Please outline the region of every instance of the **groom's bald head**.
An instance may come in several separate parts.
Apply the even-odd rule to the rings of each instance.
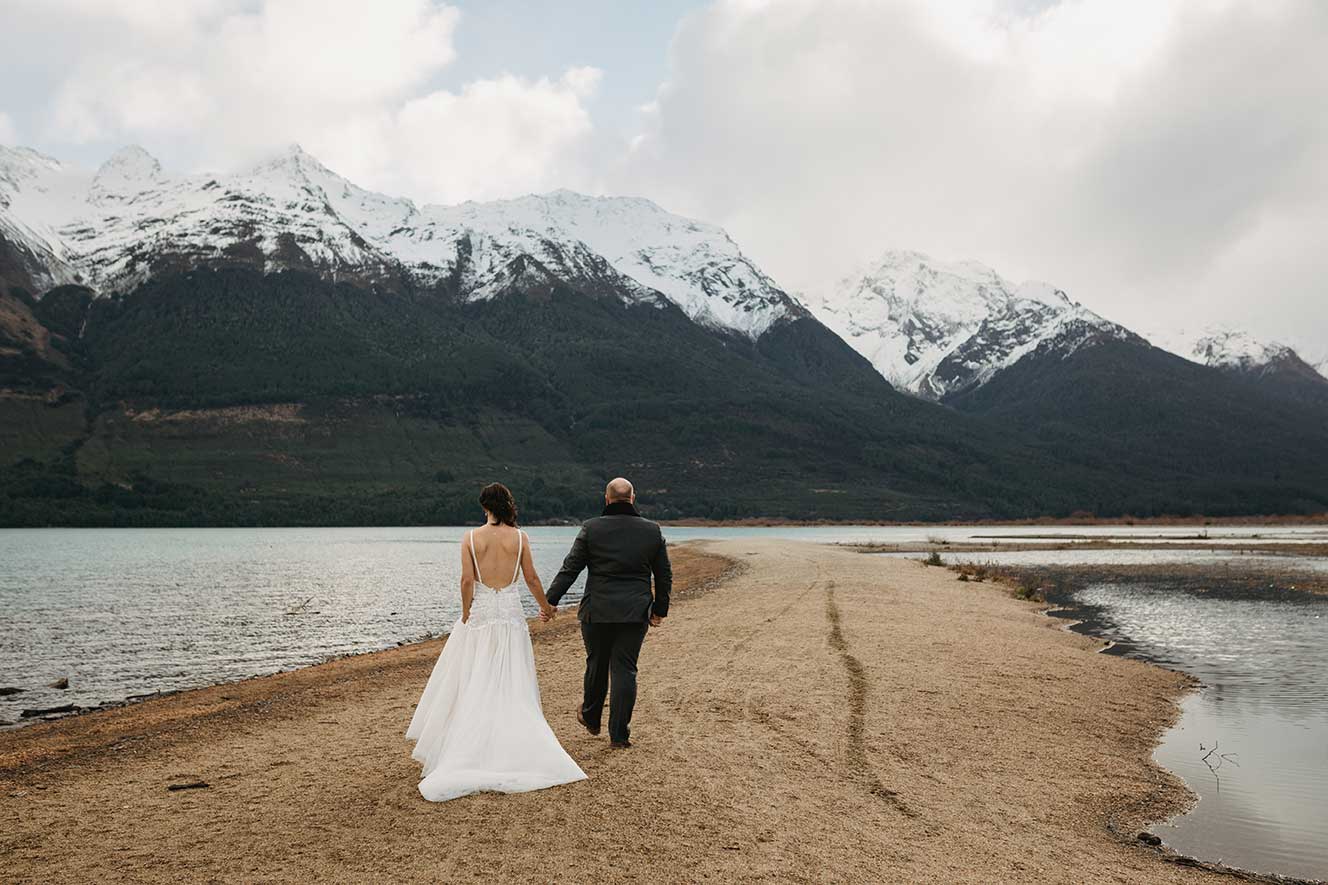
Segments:
[[[607,485],[605,492],[605,499],[607,503],[633,502],[635,498],[633,484],[623,477],[613,478]]]

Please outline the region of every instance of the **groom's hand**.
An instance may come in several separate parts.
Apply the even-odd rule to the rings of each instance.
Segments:
[[[655,614],[651,613],[649,620],[650,626],[655,627],[661,626],[663,619],[660,615]]]

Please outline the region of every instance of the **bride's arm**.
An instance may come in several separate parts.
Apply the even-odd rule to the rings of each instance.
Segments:
[[[551,618],[555,610],[547,601],[543,586],[533,563],[528,536],[526,535],[526,541],[522,546],[521,569],[528,589],[540,608],[542,618],[546,619]]]
[[[460,546],[462,561],[461,581],[462,613],[462,622],[467,623],[473,599],[476,579],[471,553],[467,545],[471,543],[469,532],[463,538]]]

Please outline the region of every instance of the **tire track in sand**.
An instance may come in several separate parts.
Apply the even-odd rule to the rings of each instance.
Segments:
[[[826,588],[826,614],[830,625],[829,638],[830,645],[839,655],[848,677],[849,689],[848,703],[849,713],[847,728],[848,757],[847,761],[850,777],[862,781],[870,793],[910,818],[919,817],[918,813],[883,783],[868,759],[864,735],[866,706],[869,681],[862,663],[851,653],[843,633],[841,615],[834,597],[835,581],[828,581]]]

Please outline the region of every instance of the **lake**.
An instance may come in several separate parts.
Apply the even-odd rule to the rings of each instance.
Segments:
[[[1328,572],[1328,558],[1180,548],[1164,543],[1159,548],[1005,550],[943,553],[945,561],[1009,567],[1030,581],[1055,575],[1057,590],[1048,597],[1076,631],[1111,641],[1110,652],[1143,658],[1197,676],[1203,688],[1183,699],[1181,718],[1163,737],[1154,755],[1157,762],[1180,776],[1200,799],[1192,809],[1152,828],[1174,851],[1244,869],[1307,878],[1328,878],[1328,597],[1297,590],[1296,572],[1313,577]],[[1258,539],[1259,543],[1324,542],[1324,529],[1308,529]],[[916,558],[920,554],[885,553]]]
[[[1117,642],[1129,653],[1197,676],[1204,688],[1182,700],[1182,718],[1164,736],[1154,755],[1159,763],[1179,775],[1200,799],[1193,809],[1151,829],[1178,852],[1251,870],[1312,878],[1328,877],[1328,597],[1284,591],[1273,598],[1252,598],[1247,591],[1232,591],[1217,584],[1201,593],[1177,588],[1162,581],[1089,583],[1075,593],[1065,616],[1083,619],[1083,631]]]
[[[0,684],[25,690],[0,699],[0,726],[16,726],[21,710],[73,703],[87,708],[157,691],[173,691],[299,667],[344,654],[376,650],[447,631],[459,616],[460,527],[424,528],[0,530]],[[1196,808],[1155,830],[1178,851],[1251,869],[1303,876],[1328,876],[1328,654],[1328,598],[1296,594],[1264,598],[1224,592],[1220,582],[1202,594],[1163,581],[1111,583],[1089,581],[1076,588],[1069,603],[1086,630],[1120,643],[1118,649],[1193,673],[1206,687],[1185,699],[1180,723],[1166,734],[1155,756],[1201,796]],[[1181,549],[1072,549],[1077,542],[1119,538],[1166,547],[1206,539],[1282,544],[1328,541],[1326,527],[957,526],[669,527],[665,531],[672,543],[699,538],[779,537],[829,543],[923,544],[929,541],[1061,546],[1072,548],[945,554],[947,561],[990,561],[1013,565],[1224,564],[1244,570],[1292,564],[1305,570],[1328,570],[1328,559]],[[547,585],[577,532],[571,527],[528,528],[535,564]],[[70,681],[66,690],[47,687],[62,677]],[[579,599],[580,581],[566,600]]]

